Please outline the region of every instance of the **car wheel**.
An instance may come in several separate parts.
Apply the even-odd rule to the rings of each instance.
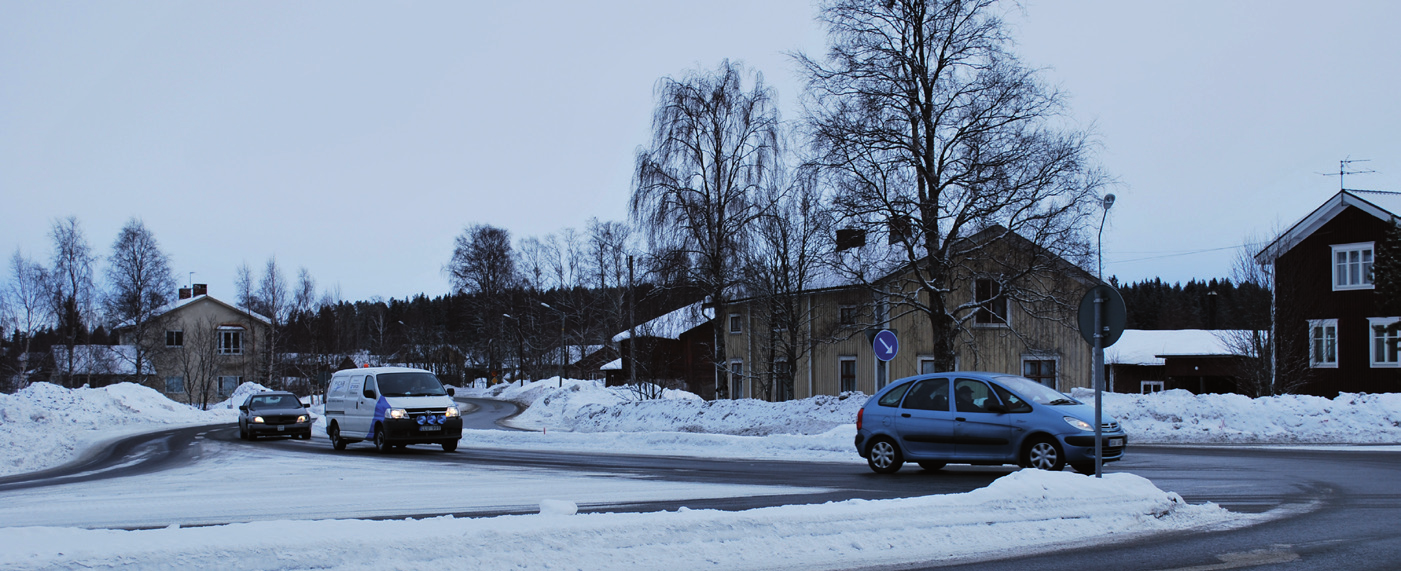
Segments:
[[[918,464],[923,470],[930,471],[936,471],[942,469],[946,464],[945,462],[925,461],[919,461]]]
[[[1077,463],[1071,465],[1072,469],[1081,474],[1092,476],[1095,474],[1095,466],[1093,462],[1089,463]]]
[[[444,441],[440,443],[444,452],[452,452],[456,450],[458,446],[458,440],[453,440],[449,441]]]
[[[1022,466],[1025,467],[1051,471],[1062,471],[1065,465],[1064,455],[1060,447],[1052,440],[1045,438],[1039,438],[1030,442],[1026,447],[1023,453]]]
[[[897,446],[890,440],[886,438],[878,438],[873,441],[867,455],[869,467],[877,473],[884,474],[894,473],[900,469],[904,462],[902,454]]]
[[[379,453],[386,454],[392,451],[393,447],[387,440],[387,436],[382,425],[376,426],[373,437],[374,446]]]
[[[341,438],[339,429],[337,425],[333,423],[328,430],[328,436],[334,450],[345,450],[347,443],[344,439]]]
[[[249,436],[248,432],[245,426],[240,422],[239,429],[239,438],[243,440],[248,440]]]

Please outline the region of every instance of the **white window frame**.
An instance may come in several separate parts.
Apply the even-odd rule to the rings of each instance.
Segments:
[[[180,376],[172,376],[170,377],[165,377],[165,386],[167,394],[186,394],[184,378]],[[172,385],[174,385],[174,390],[172,390]]]
[[[1387,359],[1384,344],[1401,336],[1401,334],[1387,335],[1378,329],[1385,328],[1401,321],[1401,317],[1381,317],[1377,318],[1368,318],[1369,329],[1370,364],[1372,368],[1401,368],[1401,360],[1394,350],[1391,359]]]
[[[730,399],[740,399],[747,398],[744,394],[749,383],[745,383],[745,377],[743,360],[735,359],[729,362],[727,381],[729,383]],[[735,384],[738,380],[739,388],[738,392],[735,389]],[[738,365],[738,371],[735,370]]]
[[[242,355],[244,343],[242,338],[243,332],[243,328],[237,327],[220,327],[218,331],[219,336],[218,345],[218,354],[223,355]],[[226,335],[233,335],[237,340],[237,344],[226,343]]]
[[[1339,351],[1337,319],[1325,319],[1321,320],[1309,320],[1308,339],[1309,359],[1311,368],[1337,368]],[[1332,360],[1317,359],[1318,354],[1315,349],[1315,343],[1320,342],[1326,344],[1330,339],[1332,343]]]
[[[936,361],[934,357],[926,355],[919,355],[917,358],[917,370],[919,374],[932,374],[937,371],[926,372],[926,363],[929,364],[929,369],[935,369],[934,364]]]
[[[743,334],[743,321],[741,313],[730,313],[728,320],[728,332],[731,334]]]
[[[842,375],[843,364],[847,362],[852,363],[852,386],[851,391],[855,391],[859,385],[859,376],[857,373],[857,356],[839,356],[838,361],[838,368],[837,375],[838,387],[837,391],[839,394],[844,391]]]
[[[1359,243],[1332,245],[1330,261],[1332,285],[1333,291],[1340,291],[1374,289],[1372,270],[1375,259],[1375,253],[1374,242],[1363,242]],[[1351,253],[1357,253],[1358,258],[1355,262],[1349,259],[1342,262],[1337,261],[1340,253],[1347,255]],[[1353,282],[1352,274],[1355,266],[1357,282]],[[1340,272],[1340,268],[1347,268],[1346,272]]]
[[[166,330],[166,347],[171,348],[184,346],[183,339],[183,330],[181,329]],[[171,341],[177,341],[174,343]]]

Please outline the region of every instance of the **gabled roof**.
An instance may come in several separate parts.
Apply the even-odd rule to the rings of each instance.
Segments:
[[[638,337],[649,337],[679,340],[682,333],[709,322],[714,312],[713,308],[704,308],[702,302],[698,302],[663,315],[637,326],[635,330]],[[612,337],[612,342],[619,342],[630,337],[630,331],[624,331]]]
[[[203,295],[181,300],[180,300],[163,308],[156,313],[157,316],[178,310],[203,300],[207,300],[220,305],[232,311],[246,315],[255,320],[260,321],[267,325],[271,325],[271,320],[265,316],[240,308],[209,295]]]
[[[1355,207],[1379,219],[1390,220],[1395,217],[1401,217],[1401,192],[1357,190],[1342,190],[1312,212],[1293,225],[1275,240],[1255,255],[1255,261],[1260,264],[1270,264],[1330,221],[1348,207]]]

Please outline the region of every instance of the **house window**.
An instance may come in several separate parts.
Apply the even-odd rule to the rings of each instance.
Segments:
[[[742,333],[742,319],[741,314],[735,313],[729,315],[729,332],[732,334],[738,334]]]
[[[1007,302],[1001,291],[1000,284],[992,279],[983,278],[975,280],[975,300],[978,305],[974,320],[976,324],[1006,324],[1007,308]]]
[[[1148,394],[1160,392],[1164,389],[1164,381],[1140,381],[1140,388],[1141,394]]]
[[[166,330],[166,347],[183,347],[183,330]]]
[[[241,383],[241,376],[220,376],[218,386],[219,396],[231,396],[233,393]]]
[[[185,393],[185,386],[183,377],[175,376],[173,377],[165,377],[165,392],[169,394],[181,394]]]
[[[1372,289],[1373,246],[1372,242],[1332,246],[1333,260],[1333,290]]]
[[[788,361],[784,359],[775,360],[774,368],[776,391],[776,400],[781,401],[786,401],[794,399],[792,388],[793,385],[791,375],[792,371]]]
[[[742,361],[732,361],[730,365],[731,394],[734,399],[744,398],[744,388],[743,365]]]
[[[843,306],[839,308],[839,325],[854,325],[856,322],[856,318],[857,308],[854,306]]]
[[[240,355],[243,353],[242,346],[242,329],[234,327],[221,327],[218,332],[219,338],[218,352],[222,355]]]
[[[839,361],[839,374],[840,392],[852,392],[856,390],[856,357],[842,357]]]
[[[1389,317],[1385,318],[1369,318],[1371,345],[1371,367],[1376,368],[1390,368],[1401,367],[1401,360],[1398,360],[1398,345],[1401,341],[1401,317]]]
[[[919,374],[930,374],[938,372],[935,364],[935,360],[931,357],[919,357]]]
[[[1338,339],[1337,332],[1337,320],[1332,318],[1327,320],[1309,320],[1310,334],[1310,366],[1316,368],[1334,368],[1338,367],[1337,350]]]
[[[1023,357],[1022,366],[1022,376],[1037,382],[1053,389],[1057,389],[1057,364],[1055,359],[1042,357]]]

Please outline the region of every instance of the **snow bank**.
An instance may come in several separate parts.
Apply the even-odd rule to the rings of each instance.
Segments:
[[[1002,557],[1087,544],[1120,541],[1147,533],[1240,525],[1256,516],[1236,516],[1214,505],[1187,505],[1177,494],[1164,492],[1145,479],[1130,474],[1110,474],[1099,480],[1074,474],[1026,470],[1000,478],[987,487],[963,494],[764,508],[736,512],[681,509],[675,512],[570,514],[568,499],[549,503],[540,514],[473,519],[438,518],[401,521],[332,520],[313,522],[272,521],[209,527],[128,531],[67,528],[8,528],[0,537],[0,568],[38,568],[55,569],[124,566],[151,569],[221,568],[236,560],[261,569],[479,568],[484,569],[833,569]]]
[[[224,409],[205,411],[173,401],[151,388],[131,383],[121,383],[99,388],[68,389],[49,383],[35,383],[13,394],[0,394],[0,476],[51,468],[78,457],[84,450],[99,440],[179,425],[232,422],[237,414]]]
[[[1333,399],[1310,396],[1290,395],[1254,398],[1233,394],[1209,394],[1197,395],[1185,390],[1175,389],[1146,395],[1107,393],[1103,395],[1104,412],[1122,423],[1132,443],[1249,443],[1253,444],[1312,443],[1384,444],[1401,443],[1401,393],[1363,394],[1344,393]],[[1093,402],[1093,390],[1077,389],[1072,396],[1086,402]]]
[[[853,424],[858,411],[867,399],[863,393],[850,393],[839,396],[821,396],[788,402],[768,402],[750,399],[706,401],[690,392],[667,390],[657,399],[641,399],[633,389],[625,387],[604,387],[600,381],[567,380],[560,388],[558,380],[552,379],[499,390],[495,398],[510,400],[528,408],[511,421],[511,425],[522,429],[581,432],[677,432],[755,436],[782,434],[812,435],[826,433],[841,425]]]

